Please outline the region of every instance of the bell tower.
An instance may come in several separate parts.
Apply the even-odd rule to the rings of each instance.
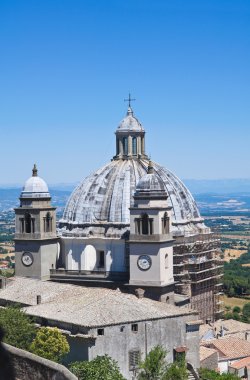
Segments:
[[[56,208],[51,206],[51,197],[47,185],[43,179],[38,176],[36,165],[34,165],[31,176],[26,182],[20,196],[20,207],[15,209],[15,272],[16,276],[36,278],[45,280],[50,278],[50,269],[55,268],[59,251],[59,240],[56,233]]]
[[[155,173],[152,162],[150,160],[147,174],[142,177],[137,185],[134,197],[134,206],[130,208],[130,222],[131,228],[129,244],[130,248],[130,286],[144,289],[146,297],[152,298],[164,302],[172,302],[174,291],[173,264],[173,239],[170,231],[171,221],[171,208],[167,204],[167,195],[164,184],[160,177]]]

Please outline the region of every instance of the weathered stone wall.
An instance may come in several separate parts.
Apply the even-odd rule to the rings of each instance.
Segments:
[[[184,315],[182,316],[176,316],[168,318],[151,321],[137,322],[138,327],[137,331],[132,331],[132,324],[128,323],[123,325],[110,326],[104,327],[104,335],[98,335],[97,329],[91,329],[89,332],[90,335],[96,335],[95,344],[89,347],[89,356],[88,360],[92,360],[98,355],[102,355],[107,354],[117,361],[120,369],[123,375],[127,379],[132,379],[133,373],[129,368],[129,351],[140,351],[141,359],[144,360],[147,353],[157,345],[162,345],[167,351],[167,362],[171,363],[174,359],[174,348],[185,346],[187,348],[186,357],[187,362],[191,363],[194,368],[199,368],[199,328],[194,331],[186,332],[186,322],[197,320],[197,315]]]
[[[75,376],[64,366],[51,361],[40,357],[31,353],[14,347],[3,343],[4,348],[6,349],[9,354],[12,363],[14,367],[16,377],[19,380],[77,380],[77,377]]]
[[[201,360],[200,364],[201,368],[207,368],[211,370],[216,370],[218,367],[218,353],[216,352],[212,354],[207,358],[203,360]]]

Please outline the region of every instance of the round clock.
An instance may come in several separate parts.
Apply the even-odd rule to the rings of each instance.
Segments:
[[[149,269],[150,269],[151,265],[152,265],[152,261],[150,257],[147,255],[142,255],[140,256],[139,257],[137,262],[139,269],[140,269],[145,271]]]
[[[33,260],[33,256],[32,253],[28,252],[24,252],[22,256],[22,263],[26,266],[31,266],[33,262],[34,258]]]

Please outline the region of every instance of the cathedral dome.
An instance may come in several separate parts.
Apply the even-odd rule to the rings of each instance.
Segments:
[[[138,120],[134,116],[130,104],[131,99],[129,95],[129,107],[127,115],[120,124],[116,133],[116,155],[113,160],[83,180],[72,193],[68,201],[62,218],[59,225],[65,235],[72,234],[83,236],[97,235],[114,236],[121,236],[130,228],[130,207],[134,205],[134,196],[151,193],[166,198],[167,207],[171,207],[172,217],[172,232],[177,235],[202,233],[206,228],[200,215],[196,204],[191,194],[179,178],[167,169],[156,163],[149,160],[145,152],[145,132]],[[118,129],[122,130],[121,135]]]
[[[164,189],[168,197],[166,201],[168,206],[172,207],[172,230],[177,234],[191,234],[199,232],[206,228],[200,215],[196,204],[192,196],[181,180],[167,169],[154,162],[152,163],[154,170],[153,176],[148,179],[147,169],[149,164],[149,160],[136,158],[127,160],[114,160],[104,166],[88,177],[74,190],[69,199],[64,212],[63,218],[60,222],[60,226],[67,230],[73,230],[75,234],[82,230],[87,229],[89,232],[94,227],[98,225],[106,228],[111,225],[118,228],[129,227],[130,221],[130,213],[129,209],[134,201],[133,197],[138,183],[138,189],[147,188]]]
[[[50,198],[50,195],[48,187],[45,181],[37,175],[37,169],[35,164],[32,171],[32,176],[26,181],[21,193],[21,197],[23,198],[27,198],[32,197],[32,198],[37,197],[42,198],[40,197],[46,198]]]
[[[119,123],[117,130],[117,132],[124,132],[129,131],[140,132],[144,131],[144,130],[141,124],[138,119],[134,116],[132,108],[129,105],[128,109],[127,114],[123,120]]]

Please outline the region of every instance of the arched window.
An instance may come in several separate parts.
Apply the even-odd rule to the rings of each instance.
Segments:
[[[46,217],[44,219],[44,231],[47,232],[52,232],[52,218],[50,213],[49,211],[46,215]]]
[[[162,233],[165,234],[169,234],[169,218],[167,213],[165,211],[164,217],[162,219]]]
[[[128,155],[128,138],[126,137],[124,137],[122,141],[123,141],[123,153],[124,155]]]
[[[136,137],[132,137],[132,154],[135,155],[137,154],[137,138]]]
[[[25,232],[27,233],[31,233],[32,231],[32,219],[30,214],[28,213],[26,213],[25,216]]]
[[[169,265],[168,260],[168,254],[166,254],[165,257],[165,268],[168,268]]]
[[[142,234],[144,235],[148,235],[149,233],[149,219],[147,214],[143,214],[142,217]]]

